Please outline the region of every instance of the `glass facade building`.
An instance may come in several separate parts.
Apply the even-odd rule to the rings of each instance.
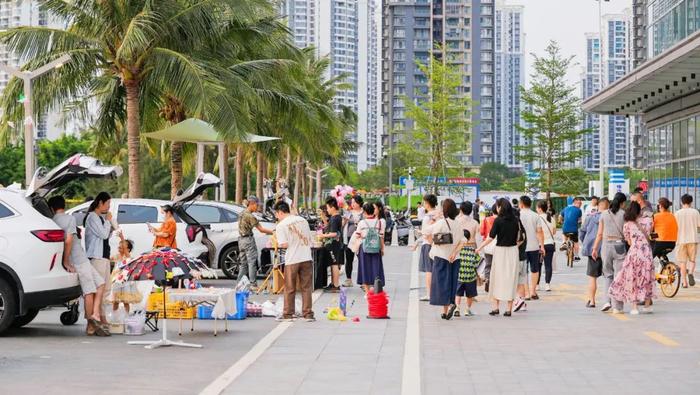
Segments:
[[[700,29],[700,0],[648,0],[647,16],[649,25],[647,35],[649,41],[648,50],[648,58],[656,56],[668,49],[676,43]]]
[[[650,200],[655,201],[662,197],[666,197],[674,202],[674,206],[680,206],[680,197],[686,193],[691,194],[696,202],[700,200],[700,129],[700,112],[698,114],[664,124],[649,130],[649,144],[648,151],[649,155],[648,178],[650,189]]]

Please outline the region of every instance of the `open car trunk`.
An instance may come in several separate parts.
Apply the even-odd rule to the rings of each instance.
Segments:
[[[181,220],[187,224],[189,233],[195,234],[201,231],[202,235],[201,242],[207,247],[208,253],[208,257],[198,257],[210,264],[215,261],[216,252],[216,248],[213,242],[207,236],[206,228],[202,225],[186,212],[187,206],[203,194],[207,189],[216,187],[220,185],[220,179],[210,173],[200,173],[193,184],[185,190],[178,192],[177,196],[173,199],[172,206],[175,213]]]
[[[39,212],[51,219],[53,215],[45,199],[46,196],[54,190],[63,186],[74,180],[89,178],[107,178],[114,179],[120,176],[124,172],[120,166],[110,166],[104,165],[96,158],[83,154],[77,153],[57,166],[50,170],[43,167],[37,169],[32,180],[25,193],[25,195]]]

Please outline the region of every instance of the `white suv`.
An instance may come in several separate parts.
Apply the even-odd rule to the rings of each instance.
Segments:
[[[186,207],[186,212],[204,227],[209,238],[215,247],[215,257],[212,263],[212,267],[218,266],[226,276],[236,280],[242,259],[239,255],[238,244],[239,235],[238,224],[239,218],[245,207],[238,205],[212,201],[197,201]],[[270,261],[261,255],[262,249],[267,246],[270,236],[262,233],[254,228],[254,236],[258,250],[258,274],[261,275],[267,272]],[[267,220],[256,212],[255,216],[261,221],[261,226],[273,230],[276,224]]]
[[[52,215],[45,198],[51,191],[73,180],[82,178],[117,177],[123,172],[119,166],[104,166],[94,158],[80,154],[76,154],[52,170],[38,169],[34,178],[26,192],[10,188],[0,189],[0,334],[10,327],[21,327],[32,321],[40,309],[52,305],[62,304],[81,296],[81,291],[76,274],[67,272],[62,264],[64,233],[51,219]]]
[[[181,193],[172,201],[148,199],[124,199],[112,198],[110,209],[125,237],[133,241],[134,245],[131,257],[135,257],[145,252],[152,250],[154,238],[148,228],[148,224],[157,226],[165,220],[160,208],[168,203],[175,210],[177,226],[176,242],[179,249],[201,259],[205,262],[210,262],[215,252],[214,247],[207,237],[207,233],[200,224],[185,212],[185,208],[208,188],[214,187],[219,184],[219,179],[214,175],[207,173],[202,173],[189,188]],[[90,203],[84,203],[66,211],[76,218],[78,226],[82,225]],[[109,241],[112,251],[117,251],[119,238],[114,231]]]

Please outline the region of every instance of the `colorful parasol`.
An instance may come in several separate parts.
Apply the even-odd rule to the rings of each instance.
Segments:
[[[190,278],[217,278],[216,273],[195,257],[179,250],[167,247],[163,247],[143,254],[129,262],[115,278],[114,283],[121,283],[127,281],[141,281],[152,280],[158,283],[164,283],[165,281],[174,277],[181,279]]]

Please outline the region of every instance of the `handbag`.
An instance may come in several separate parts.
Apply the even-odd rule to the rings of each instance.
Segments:
[[[555,252],[556,250],[556,242],[553,234],[549,225],[547,221],[546,221],[541,217],[539,217],[545,225],[546,229],[547,229],[550,236],[554,243],[553,244],[555,248]],[[544,259],[543,257],[542,260]]]
[[[445,223],[446,223],[450,232],[443,232],[437,233],[433,235],[433,244],[438,245],[442,245],[453,244],[453,237],[449,223],[450,222],[446,219],[445,218]]]
[[[625,255],[629,250],[630,246],[626,240],[625,240],[623,231],[620,229],[613,216],[612,221],[619,233],[622,239],[624,247],[624,251]],[[616,250],[617,253],[620,254],[620,252]],[[608,213],[610,214],[610,212],[608,209]]]

